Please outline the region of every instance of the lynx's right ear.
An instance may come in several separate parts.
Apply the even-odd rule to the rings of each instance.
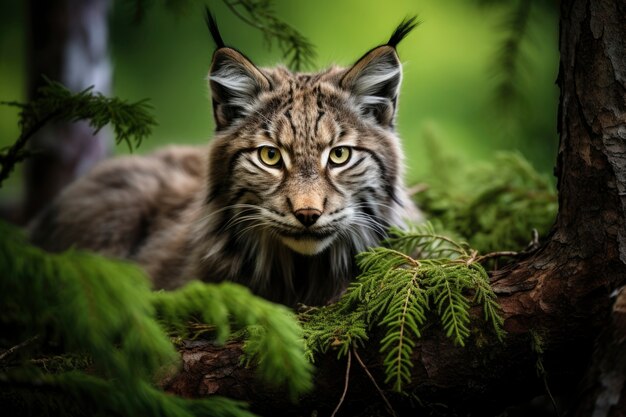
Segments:
[[[207,7],[206,12],[207,23],[212,36],[218,48],[214,53],[208,79],[212,93],[213,108],[217,129],[221,130],[226,128],[235,122],[251,113],[260,93],[270,89],[270,83],[266,76],[247,58],[236,50],[225,46],[214,19]]]

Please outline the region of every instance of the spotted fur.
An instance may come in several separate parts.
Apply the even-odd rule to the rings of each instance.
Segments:
[[[370,50],[349,69],[334,67],[318,73],[293,73],[284,67],[259,69],[241,53],[224,45],[216,26],[211,32],[219,37],[209,76],[217,134],[207,148],[171,147],[147,156],[122,157],[105,162],[71,186],[30,226],[32,241],[50,250],[62,250],[72,245],[95,250],[111,256],[135,260],[147,270],[157,288],[176,288],[193,277],[207,281],[230,280],[244,284],[261,296],[289,305],[300,303],[320,306],[338,297],[358,271],[354,262],[355,254],[379,243],[391,225],[402,226],[406,219],[419,220],[419,213],[407,195],[402,181],[403,153],[394,126],[402,70],[394,45],[413,27],[405,21],[394,33],[389,43]],[[274,165],[264,162],[262,151],[280,161]],[[347,162],[333,162],[348,155]]]

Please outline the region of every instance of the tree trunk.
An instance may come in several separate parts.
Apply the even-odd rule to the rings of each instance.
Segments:
[[[110,92],[111,82],[111,66],[109,61],[107,45],[107,17],[110,0],[30,0],[28,6],[29,35],[28,42],[29,60],[28,97],[32,100],[43,81],[42,75],[60,82],[73,91],[79,91],[93,85],[95,90],[106,94]],[[25,163],[25,175],[26,191],[22,221],[27,221],[56,196],[61,189],[106,156],[111,148],[109,132],[104,128],[96,136],[86,122],[53,124],[44,128],[31,141],[31,146],[38,154]]]
[[[498,414],[506,407],[546,393],[546,385],[554,395],[581,393],[570,413],[579,416],[623,416],[626,402],[625,289],[613,307],[616,291],[626,283],[626,3],[622,0],[562,0],[561,5],[560,34],[560,72],[558,80],[561,90],[558,126],[561,136],[556,169],[560,208],[554,227],[544,245],[531,255],[493,275],[493,285],[502,306],[508,335],[504,344],[492,343],[485,347],[456,347],[440,332],[434,331],[424,336],[414,352],[413,382],[407,389],[432,411],[444,403],[446,413]],[[225,395],[250,401],[254,409],[264,414],[280,408],[285,414],[309,415],[315,409],[325,416],[338,404],[344,380],[346,361],[337,361],[332,353],[317,364],[316,390],[296,405],[289,404],[282,393],[260,386],[251,371],[238,364],[239,345],[231,344],[222,349],[210,345],[182,349],[184,370],[167,384],[168,390],[186,396]],[[362,368],[353,361],[348,392],[340,415],[367,415],[369,407],[380,397]],[[383,382],[382,358],[375,343],[357,351],[377,381]],[[411,402],[410,398],[391,397],[397,412]],[[547,370],[545,378],[536,371],[538,362]],[[543,341],[543,354],[538,350],[538,341]]]

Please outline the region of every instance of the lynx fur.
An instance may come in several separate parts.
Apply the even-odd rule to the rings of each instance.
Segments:
[[[174,289],[193,279],[215,282],[226,280],[242,283],[265,298],[288,305],[321,305],[336,299],[358,272],[354,259],[357,253],[380,243],[390,226],[403,226],[406,219],[418,220],[420,214],[408,197],[403,182],[403,151],[394,127],[402,70],[395,46],[415,25],[413,20],[403,21],[387,43],[371,50],[349,68],[334,67],[317,73],[293,73],[284,67],[258,68],[238,50],[225,46],[210,14],[208,23],[217,45],[209,75],[217,133],[207,147],[172,146],[145,156],[126,156],[105,161],[67,188],[30,226],[31,241],[53,252],[72,247],[90,249],[115,258],[129,259],[140,264],[151,277],[156,288]]]

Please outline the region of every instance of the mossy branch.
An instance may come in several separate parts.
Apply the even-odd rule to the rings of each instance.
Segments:
[[[247,357],[257,365],[260,376],[270,383],[283,383],[294,398],[311,387],[311,367],[304,355],[301,330],[286,308],[255,297],[246,288],[230,283],[215,285],[196,282],[177,291],[153,293],[143,272],[136,266],[129,263],[109,260],[88,252],[70,251],[59,254],[50,254],[28,244],[16,229],[0,222],[0,303],[3,307],[0,327],[11,326],[19,331],[11,332],[12,345],[37,335],[36,345],[13,350],[0,364],[0,383],[10,387],[26,386],[23,395],[37,395],[35,387],[50,386],[56,389],[52,394],[76,396],[94,406],[101,405],[98,411],[108,410],[117,415],[152,415],[175,416],[207,415],[231,415],[250,416],[238,403],[215,399],[192,401],[172,397],[154,387],[151,381],[160,379],[177,371],[180,357],[162,326],[182,330],[184,324],[197,316],[214,325],[222,342],[230,335],[230,322],[242,327],[252,327],[247,349]],[[54,345],[55,354],[63,354],[58,366],[33,360],[33,354]],[[46,401],[61,401],[52,395]],[[218,403],[225,408],[223,412],[215,408]]]
[[[236,284],[226,282],[218,285],[208,285],[198,282],[193,282],[178,290],[153,293],[152,302],[156,309],[157,315],[165,326],[174,330],[179,335],[185,335],[189,317],[199,318],[202,323],[211,323],[216,329],[218,342],[223,343],[230,336],[231,320],[240,328],[247,328],[247,337],[244,347],[247,363],[254,363],[263,379],[275,385],[284,385],[294,399],[312,387],[312,368],[305,356],[301,331],[293,314],[286,307],[271,303],[255,296],[246,288]]]

